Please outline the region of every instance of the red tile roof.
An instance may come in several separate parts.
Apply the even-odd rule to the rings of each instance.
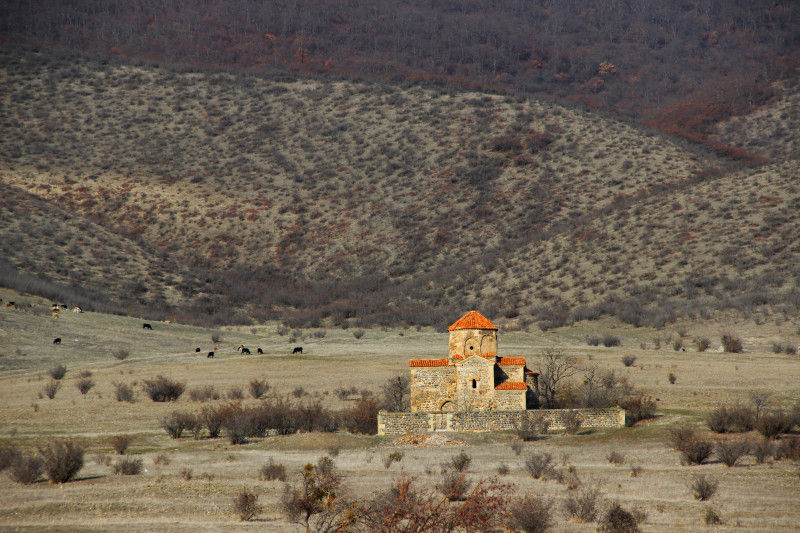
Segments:
[[[506,382],[500,384],[495,387],[495,390],[526,390],[527,386],[525,383],[521,382],[506,381]]]
[[[525,369],[525,374],[534,374],[538,375],[539,373],[539,372],[528,369]]]
[[[501,357],[498,361],[498,365],[505,365],[524,366],[526,363],[525,358],[521,357]]]
[[[490,321],[485,317],[476,311],[469,311],[449,327],[448,331],[467,329],[486,329],[497,330],[498,328]]]
[[[410,360],[409,365],[411,367],[435,367],[450,366],[450,361],[446,358],[442,359],[414,359]]]

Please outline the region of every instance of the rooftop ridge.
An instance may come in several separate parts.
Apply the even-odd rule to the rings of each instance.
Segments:
[[[497,326],[479,312],[474,310],[466,313],[449,327],[448,331],[468,329],[481,329],[498,330]]]

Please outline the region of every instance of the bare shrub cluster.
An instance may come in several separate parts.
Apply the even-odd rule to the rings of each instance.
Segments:
[[[670,442],[672,447],[681,453],[682,463],[692,465],[704,463],[711,456],[713,449],[713,444],[709,441],[700,437],[693,429],[683,426],[670,429]]]
[[[175,401],[183,394],[185,387],[185,383],[179,382],[160,375],[154,379],[144,381],[142,387],[144,391],[151,400],[155,402],[160,402]]]

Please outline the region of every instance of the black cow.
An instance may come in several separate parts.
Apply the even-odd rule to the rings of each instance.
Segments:
[[[200,352],[200,348],[198,346],[195,350],[195,352]]]
[[[147,329],[152,330],[152,326],[148,323],[145,323],[142,325],[143,329]]]
[[[250,350],[247,348],[245,347],[241,349],[242,354],[247,354],[247,355],[251,354]]]
[[[214,358],[214,353],[215,355],[214,351],[209,351],[211,352],[208,352],[207,358]]]
[[[53,344],[61,344],[61,338],[56,338],[53,340]]]
[[[259,347],[258,349],[257,347],[257,353],[259,354],[263,354],[263,350]]]
[[[303,351],[302,347],[295,347],[292,352],[292,354],[302,354],[303,352]]]

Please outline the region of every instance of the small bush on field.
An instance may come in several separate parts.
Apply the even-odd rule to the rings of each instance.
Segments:
[[[679,339],[673,342],[673,350],[676,351],[680,351],[684,348],[683,341]]]
[[[45,396],[50,399],[54,398],[59,389],[61,384],[60,381],[55,380],[51,380],[50,382],[46,384],[43,388],[43,392]]]
[[[575,434],[579,431],[582,424],[579,413],[573,410],[565,411],[559,414],[560,422],[564,425],[566,434]]]
[[[109,443],[118,455],[124,455],[132,440],[132,437],[129,435],[117,435],[109,438]]]
[[[10,467],[19,459],[21,455],[19,451],[13,446],[9,445],[2,445],[0,448],[0,472]]]
[[[193,414],[178,411],[174,411],[159,420],[160,426],[168,433],[171,438],[175,439],[180,438],[184,430],[192,430],[198,423],[197,419]]]
[[[43,467],[46,475],[51,483],[64,483],[70,481],[83,466],[85,447],[70,440],[58,440],[39,448],[39,453],[43,460]]]
[[[552,476],[554,473],[554,464],[552,460],[552,456],[548,453],[535,454],[532,454],[526,459],[525,464],[526,469],[531,476],[535,479],[546,478]]]
[[[196,387],[188,391],[190,400],[195,401],[203,402],[211,400],[216,400],[220,398],[220,396],[213,385],[206,385],[204,386]]]
[[[699,338],[696,342],[698,352],[704,352],[709,349],[709,348],[711,344],[710,340],[708,338],[702,337],[703,338]]]
[[[601,341],[599,337],[595,336],[591,336],[587,338],[587,344],[591,346],[599,346],[599,345]]]
[[[716,454],[723,463],[724,464],[729,467],[733,467],[739,459],[749,452],[749,445],[747,442],[740,440],[732,440],[724,439],[717,442],[715,449]]]
[[[792,429],[794,422],[791,416],[779,410],[766,413],[759,418],[755,424],[755,429],[765,437],[771,439],[788,432]]]
[[[271,481],[273,480],[286,481],[287,477],[286,469],[283,464],[275,463],[271,457],[269,462],[262,466],[259,472],[259,480],[264,481]]]
[[[366,332],[362,329],[357,329],[352,332],[354,338],[359,339],[363,337],[365,333]]]
[[[504,463],[502,463],[497,467],[497,471],[498,475],[505,476],[509,474],[510,473],[510,469],[508,465]]]
[[[242,389],[238,387],[232,387],[227,393],[227,399],[232,400],[240,400],[244,398],[244,395]]]
[[[569,493],[564,501],[563,506],[564,513],[568,518],[572,518],[584,523],[593,522],[597,517],[598,509],[597,509],[600,499],[600,488],[595,486],[585,488],[581,491]]]
[[[228,406],[213,406],[211,407],[203,407],[198,418],[200,422],[205,426],[209,434],[209,438],[216,438],[219,436],[222,426],[227,414],[226,410]]]
[[[608,508],[599,521],[598,531],[605,533],[635,533],[639,531],[638,522],[634,514],[622,508],[619,504],[615,502]]]
[[[712,454],[713,446],[711,442],[701,438],[697,435],[693,429],[686,427],[677,427],[670,429],[670,442],[672,447],[681,453],[682,459],[682,463],[690,465],[704,463]]]
[[[745,432],[752,430],[756,421],[756,413],[751,409],[739,403],[734,405],[722,405],[712,410],[706,417],[706,423],[710,430],[716,433],[722,433]]]
[[[175,401],[183,394],[185,387],[185,383],[180,382],[169,379],[161,375],[152,380],[145,380],[142,386],[144,391],[152,401],[157,402]]]
[[[718,482],[712,478],[701,475],[695,475],[689,483],[689,487],[695,499],[701,501],[707,501],[714,495],[718,487]]]
[[[515,530],[522,531],[526,533],[543,533],[549,530],[553,524],[553,518],[551,512],[552,502],[537,496],[526,495],[526,496],[512,503],[509,517],[510,525]]]
[[[247,490],[243,490],[234,496],[232,505],[234,513],[242,521],[247,521],[251,520],[261,511],[261,507],[257,502],[257,496],[253,493]]]
[[[775,452],[775,458],[779,460],[785,459],[795,461],[800,461],[800,437],[793,437],[783,437],[780,441]]]
[[[758,464],[763,464],[768,459],[774,456],[776,449],[774,442],[768,439],[764,438],[751,443],[749,447],[750,451]]]
[[[724,351],[730,353],[740,353],[743,351],[743,347],[741,339],[731,334],[722,334],[722,343]]]
[[[523,448],[523,447],[522,443],[518,442],[515,441],[510,444],[510,447],[515,454],[515,455],[519,456],[520,455]]]
[[[49,369],[48,373],[52,379],[57,380],[61,380],[65,375],[67,370],[66,366],[60,364],[56,366]]]
[[[222,337],[221,334],[217,333],[213,333],[210,338],[211,338],[212,343],[216,344],[220,342]]]
[[[401,462],[404,456],[404,453],[400,451],[394,451],[389,453],[384,460],[384,465],[386,469],[390,468],[391,464],[394,462]]]
[[[656,402],[652,397],[640,396],[629,396],[619,402],[619,406],[626,411],[626,426],[632,426],[641,420],[655,418]]]
[[[621,341],[619,337],[609,334],[605,334],[602,340],[603,347],[616,347],[621,345]]]
[[[18,483],[25,484],[31,484],[36,482],[41,478],[42,472],[43,462],[40,457],[31,455],[24,454],[19,456],[9,468],[9,475],[12,480]]]
[[[114,382],[113,384],[116,401],[122,402],[120,401],[130,402],[130,403],[134,402],[134,390],[133,386],[127,384]]]
[[[675,372],[669,372],[668,376],[668,380],[670,384],[675,384],[677,380],[677,376],[673,373]]]
[[[171,461],[170,457],[167,453],[163,452],[159,454],[153,459],[153,464],[164,466],[169,465]]]
[[[711,507],[706,507],[704,514],[703,521],[705,525],[721,525],[723,522],[720,515],[716,510]]]
[[[463,472],[448,471],[443,474],[439,482],[436,486],[437,490],[450,501],[464,501],[472,485],[471,481]]]
[[[127,350],[123,349],[117,349],[112,352],[112,356],[116,359],[119,360],[124,360],[128,358],[130,354],[131,353]]]
[[[606,457],[609,463],[613,464],[617,466],[624,464],[626,458],[620,453],[615,451],[611,451]]]
[[[76,382],[76,386],[81,394],[84,395],[92,388],[94,387],[94,381],[89,378],[81,378]]]
[[[630,477],[631,477],[635,478],[640,476],[643,470],[641,466],[637,465],[632,465],[630,471]]]
[[[251,396],[256,399],[260,398],[266,394],[270,388],[270,386],[266,380],[259,380],[254,378],[250,381],[249,386],[249,392]]]
[[[193,477],[193,470],[189,468],[184,468],[180,470],[179,474],[183,480],[188,482],[189,480],[190,482]]]
[[[458,472],[463,472],[467,471],[472,462],[472,458],[461,449],[460,453],[452,457],[445,465],[446,468]]]
[[[622,357],[622,361],[625,367],[631,367],[635,362],[637,358],[636,356],[631,355],[627,355]]]
[[[355,405],[344,413],[343,418],[343,423],[345,427],[349,432],[359,434],[368,434],[373,435],[377,433],[377,415],[379,408],[378,402],[373,398],[369,396],[363,396],[357,400]]]
[[[549,422],[542,418],[533,418],[526,416],[520,421],[515,430],[518,437],[524,441],[534,441],[540,438],[540,435],[546,434],[549,428]]]
[[[113,468],[114,473],[118,475],[137,475],[141,473],[143,466],[143,460],[129,457],[120,458],[114,465]]]

